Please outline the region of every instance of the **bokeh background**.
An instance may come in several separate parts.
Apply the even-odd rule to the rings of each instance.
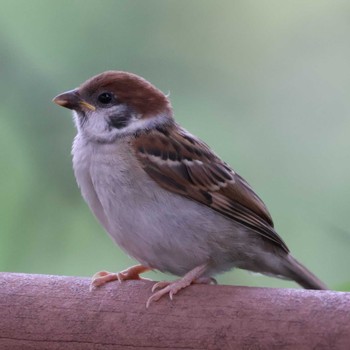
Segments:
[[[203,139],[239,173],[249,181],[270,209],[277,229],[288,244],[293,254],[331,287],[338,290],[350,290],[350,209],[350,100],[350,2],[337,0],[265,0],[261,1],[153,0],[114,1],[70,0],[53,1],[43,0],[2,0],[0,15],[0,195],[0,269],[4,271],[87,276],[104,269],[116,271],[135,263],[115,246],[92,215],[80,195],[72,172],[70,150],[75,132],[69,111],[54,105],[51,100],[56,94],[75,87],[92,75],[111,69],[131,71],[145,77],[166,93],[170,93],[177,120],[190,131]],[[237,269],[219,277],[220,283],[283,287],[296,287],[294,283],[254,275]],[[165,277],[159,273],[149,273],[148,277],[160,279]]]

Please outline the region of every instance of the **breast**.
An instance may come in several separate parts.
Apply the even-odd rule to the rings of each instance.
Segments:
[[[86,202],[93,213],[97,218],[104,228],[108,231],[110,230],[109,222],[102,205],[99,199],[95,189],[91,175],[91,169],[93,166],[94,161],[93,159],[94,151],[94,147],[92,143],[87,142],[78,134],[74,140],[72,149],[73,163],[73,168],[77,183],[83,197]]]
[[[142,211],[146,212],[147,208],[141,203],[145,203],[145,198],[136,175],[132,169],[134,165],[130,161],[129,151],[125,149],[125,144],[116,142],[112,144],[97,144],[86,141],[78,135],[74,141],[72,150],[74,171],[78,185],[85,200],[94,214],[116,243],[120,246],[130,255],[140,261],[142,260],[142,248],[143,242],[139,222],[142,221]]]

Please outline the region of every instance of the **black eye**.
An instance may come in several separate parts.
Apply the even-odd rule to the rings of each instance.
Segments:
[[[112,101],[113,97],[111,93],[105,92],[99,95],[97,99],[98,99],[98,103],[99,102],[102,104],[108,104]]]

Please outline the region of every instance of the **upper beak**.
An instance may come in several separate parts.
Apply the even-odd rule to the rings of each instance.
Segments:
[[[96,108],[82,99],[77,89],[75,89],[63,93],[56,96],[53,100],[53,102],[60,106],[70,109],[75,110],[79,110],[83,108],[81,107],[84,107],[90,110],[95,111]]]

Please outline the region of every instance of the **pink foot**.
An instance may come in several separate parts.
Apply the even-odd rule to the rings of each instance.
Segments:
[[[117,273],[113,273],[106,271],[101,271],[97,273],[92,277],[92,281],[90,285],[90,291],[97,287],[98,287],[112,281],[118,280],[120,282],[127,280],[150,280],[145,278],[140,277],[139,274],[151,270],[151,269],[142,265],[136,265]]]
[[[199,278],[205,271],[208,265],[202,265],[195,268],[189,272],[180,279],[175,281],[165,281],[159,282],[153,285],[152,289],[153,295],[148,299],[146,305],[147,309],[153,301],[158,301],[163,295],[169,294],[169,298],[173,301],[173,296],[179,291],[187,287],[193,283],[212,283],[214,279],[208,278]],[[156,292],[154,291],[159,290]]]

